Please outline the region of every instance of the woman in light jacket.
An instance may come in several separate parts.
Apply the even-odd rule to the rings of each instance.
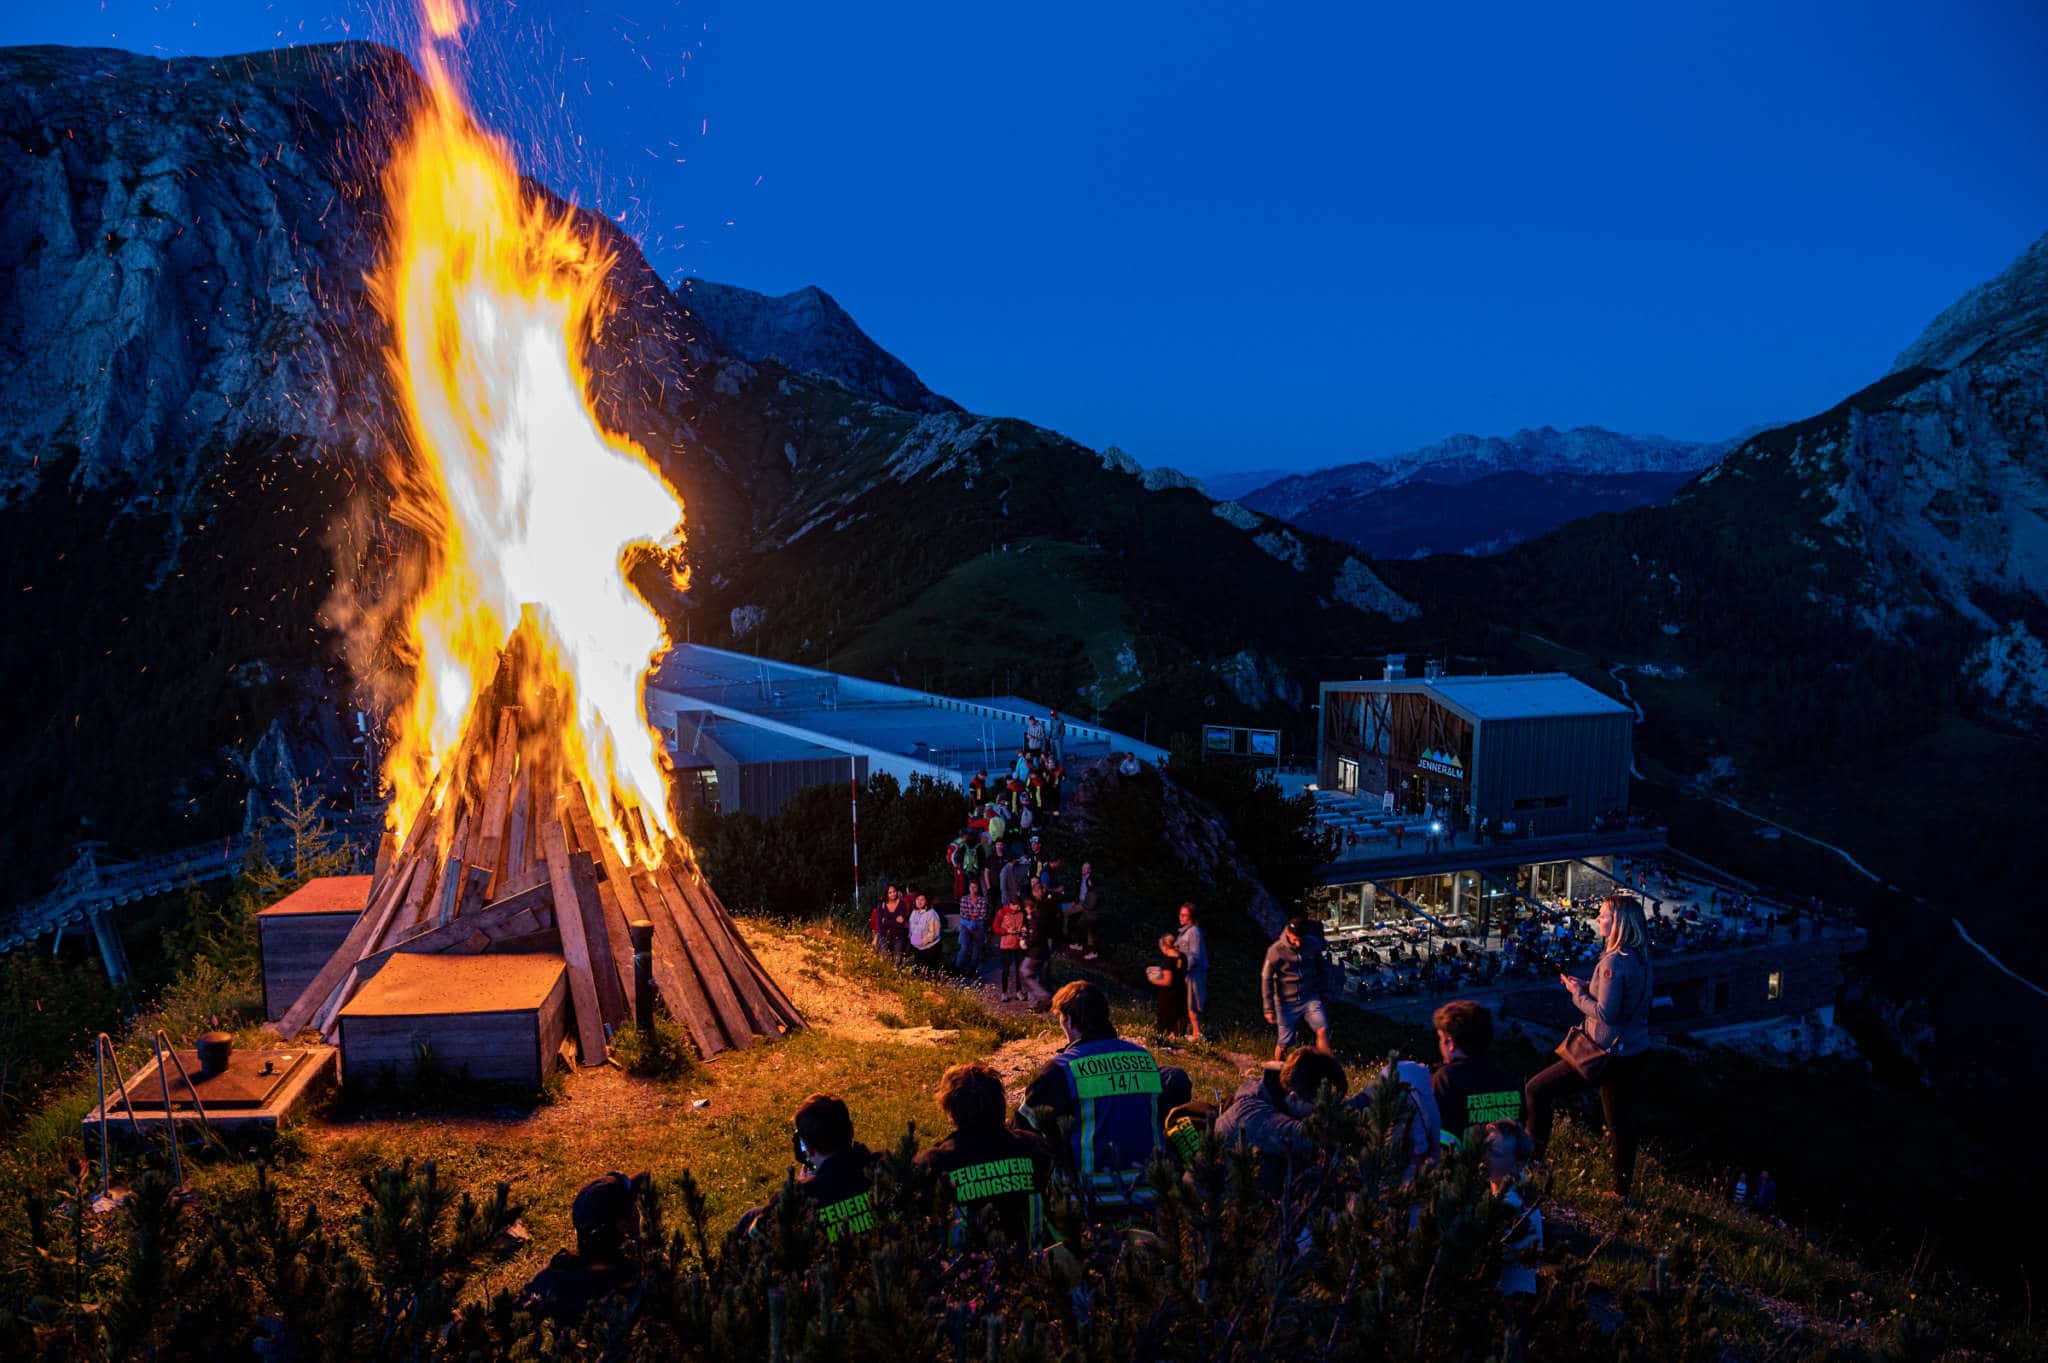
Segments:
[[[1597,1081],[1612,1152],[1615,1197],[1629,1200],[1638,1141],[1636,1106],[1650,1042],[1649,1021],[1653,983],[1642,907],[1634,896],[1611,895],[1603,901],[1595,927],[1605,946],[1589,984],[1568,974],[1558,977],[1582,1015],[1586,1036],[1609,1055]],[[1525,1094],[1536,1158],[1545,1157],[1556,1103],[1589,1085],[1574,1066],[1561,1059],[1529,1080]]]

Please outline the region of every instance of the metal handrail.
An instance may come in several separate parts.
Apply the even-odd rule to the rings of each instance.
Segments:
[[[128,1082],[109,1034],[103,1031],[97,1034],[95,1045],[95,1063],[99,1105],[98,1111],[102,1152],[100,1200],[108,1198],[111,1190],[110,1175],[111,1163],[108,1131],[109,1117],[104,1079],[107,1065],[110,1061],[116,1076],[119,1093],[136,1139],[141,1142],[141,1130],[128,1091]]]
[[[172,1154],[175,1187],[182,1188],[182,1163],[178,1147],[175,1111],[171,1102],[165,1059],[176,1065],[181,1077],[191,1096],[200,1122],[205,1123],[207,1119],[203,1101],[165,1031],[160,1028],[153,1033],[152,1042],[157,1057],[160,1085],[164,1103],[166,1127]]]

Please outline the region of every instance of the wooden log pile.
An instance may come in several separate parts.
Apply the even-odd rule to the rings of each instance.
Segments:
[[[803,1019],[746,944],[685,842],[650,835],[635,811],[623,852],[598,819],[587,788],[564,773],[552,698],[522,707],[509,679],[517,664],[508,657],[492,695],[477,702],[453,757],[444,765],[402,842],[387,835],[378,858],[367,907],[353,930],[277,1024],[287,1040],[311,1026],[333,1041],[338,1013],[351,995],[397,952],[559,951],[567,967],[580,1063],[604,1064],[608,1029],[632,1022],[637,1005],[629,924],[644,919],[653,927],[652,976],[658,998],[704,1059],[803,1027]]]

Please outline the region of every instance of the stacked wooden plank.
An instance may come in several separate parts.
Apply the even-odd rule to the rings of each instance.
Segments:
[[[311,1026],[332,1040],[337,1015],[356,989],[396,954],[558,950],[566,964],[579,1057],[586,1066],[604,1063],[608,1032],[635,1017],[634,971],[628,924],[644,919],[653,925],[652,976],[658,998],[705,1058],[803,1027],[803,1019],[745,943],[685,843],[649,834],[636,816],[623,838],[611,835],[582,784],[564,774],[555,735],[561,716],[528,717],[555,708],[547,696],[524,708],[501,673],[502,686],[476,704],[462,738],[402,840],[381,852],[366,907],[351,932],[277,1023],[287,1040]]]

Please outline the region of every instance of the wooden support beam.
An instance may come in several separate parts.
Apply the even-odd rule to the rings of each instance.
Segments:
[[[698,973],[689,958],[665,901],[647,872],[634,872],[631,878],[643,916],[654,924],[655,947],[652,965],[657,990],[673,1017],[687,1029],[700,1054],[707,1059],[730,1047],[709,1001]]]
[[[436,918],[439,923],[446,924],[454,918],[464,878],[467,847],[472,831],[470,815],[465,811],[456,827],[453,839],[449,847],[436,897],[438,907]]]
[[[676,859],[664,861],[663,872],[675,887],[686,911],[694,918],[750,1020],[751,1030],[758,1035],[773,1037],[783,1030],[781,1020],[758,982],[755,965],[740,952],[728,925],[711,912],[701,889],[695,885],[689,868]]]
[[[496,902],[470,917],[437,927],[364,957],[356,966],[358,984],[368,980],[393,956],[399,954],[434,954],[447,951],[465,941],[474,933],[481,932],[488,936],[494,928],[517,921],[530,914],[537,923],[543,911],[551,913],[551,888],[543,888]]]
[[[631,1016],[620,980],[607,927],[607,916],[599,890],[598,870],[590,852],[579,850],[569,853],[571,876],[576,896],[574,908],[581,914],[583,938],[587,947],[602,1019],[605,1024],[614,1028],[624,1024]],[[570,906],[562,906],[563,915],[570,912]]]
[[[523,762],[515,781],[511,799],[506,837],[506,874],[515,881],[522,883],[534,865],[530,824],[531,794],[531,777]]]
[[[666,903],[684,944],[687,959],[695,966],[727,1038],[736,1049],[746,1049],[756,1037],[756,1027],[739,1000],[722,962],[699,921],[684,899],[667,867],[651,872],[651,879]]]
[[[608,836],[596,828],[585,796],[564,801],[569,823],[579,845],[596,858],[601,877],[597,888],[604,921],[603,925],[626,1019],[637,1017],[636,982],[633,977],[632,948],[626,924],[641,915],[637,897],[628,874]]]
[[[542,845],[558,912],[556,917],[569,976],[581,1061],[586,1067],[604,1064],[607,1054],[602,1012],[596,992],[592,964],[559,811],[542,828]]]
[[[414,874],[404,896],[403,905],[395,920],[398,927],[409,929],[420,927],[427,916],[427,907],[440,863],[440,841],[445,831],[438,829],[439,817],[422,814],[420,821],[424,824],[437,826],[432,843],[413,859]]]
[[[714,913],[724,926],[731,939],[754,968],[757,977],[789,1028],[799,1029],[807,1025],[802,1016],[772,976],[760,963],[730,914],[702,872],[692,852],[685,851],[684,858],[696,878],[696,882]]]

